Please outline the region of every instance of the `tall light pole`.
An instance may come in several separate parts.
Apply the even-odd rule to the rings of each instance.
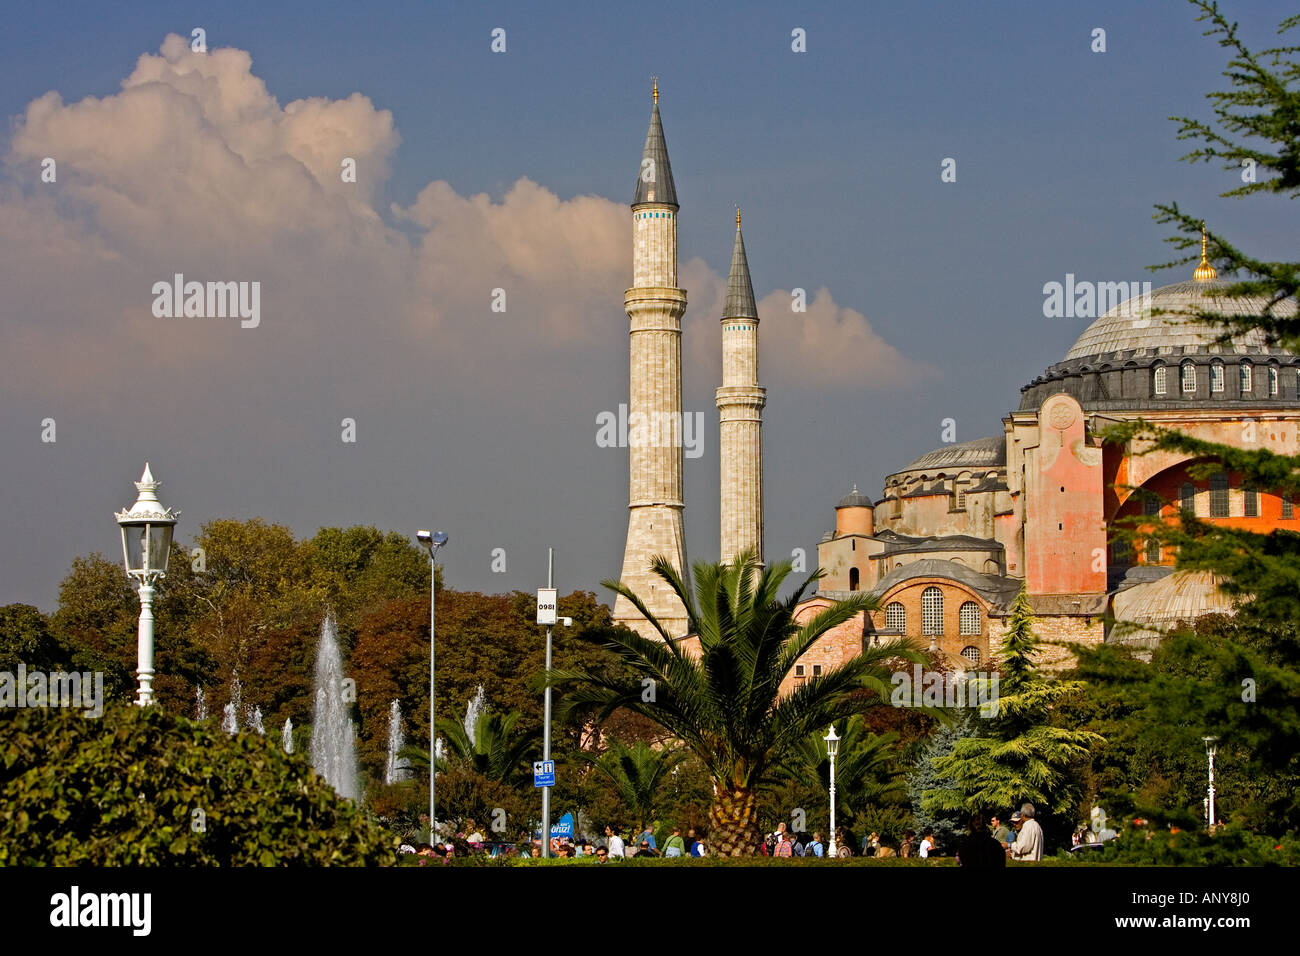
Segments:
[[[126,573],[139,581],[138,590],[141,606],[138,628],[138,706],[147,706],[153,704],[154,641],[152,605],[155,580],[165,577],[174,529],[179,512],[164,508],[157,497],[156,490],[161,483],[154,479],[147,461],[141,477],[135,484],[139,496],[131,508],[114,514],[121,530]]]
[[[553,585],[553,549],[548,548],[548,577],[547,588],[538,590],[537,613],[537,623],[546,625],[545,667],[548,679],[544,692],[544,723],[543,762],[551,761],[551,731],[552,691],[549,681],[549,673],[552,667],[552,626],[559,621],[557,593]],[[550,857],[549,833],[550,825],[550,786],[542,787],[542,857]],[[572,627],[572,618],[562,618],[563,626]]]
[[[435,725],[435,616],[436,592],[436,550],[448,543],[448,535],[443,532],[431,532],[422,529],[417,532],[417,538],[429,553],[431,571],[430,575],[430,684],[429,722],[430,732],[429,761],[430,777],[429,814],[430,826],[429,843],[434,843],[436,834],[435,797],[435,780],[436,776],[435,761],[436,732]]]
[[[1202,738],[1205,743],[1208,760],[1208,826],[1212,831],[1216,823],[1215,816],[1214,760],[1217,752],[1217,737],[1207,736]]]
[[[828,854],[831,859],[837,855],[836,835],[836,802],[835,763],[840,739],[835,733],[833,723],[824,739],[830,763],[829,790],[830,816],[830,831],[828,847]]]

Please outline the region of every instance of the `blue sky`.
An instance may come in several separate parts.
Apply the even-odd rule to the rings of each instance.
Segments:
[[[1282,202],[1218,200],[1235,180],[1215,166],[1183,164],[1171,114],[1209,115],[1204,93],[1222,87],[1225,56],[1182,1],[1147,3],[660,4],[142,4],[11,8],[0,44],[0,104],[11,120],[52,89],[67,103],[116,95],[141,54],[156,54],[165,35],[204,27],[210,48],[241,48],[279,106],[311,96],[341,101],[358,92],[390,114],[398,135],[372,206],[395,236],[421,231],[391,207],[412,208],[428,183],[443,180],[459,198],[484,193],[497,204],[525,177],[566,203],[584,195],[629,202],[648,113],[649,76],[659,75],[663,118],[681,206],[678,254],[726,277],[733,205],[741,204],[755,293],[827,287],[838,307],[858,312],[916,374],[890,378],[865,354],[860,377],[844,374],[844,356],[827,356],[829,383],[811,362],[781,372],[782,354],[764,351],[769,556],[814,549],[850,482],[876,496],[885,475],[940,443],[941,419],[955,417],[959,441],[997,433],[1021,386],[1062,355],[1088,322],[1042,317],[1042,285],[1073,273],[1082,279],[1180,281],[1184,272],[1145,273],[1144,266],[1170,258],[1151,205],[1175,199],[1256,254],[1282,259],[1295,242]],[[12,501],[4,518],[0,599],[50,606],[73,555],[116,547],[109,509],[126,505],[143,456],[151,455],[167,501],[185,509],[182,538],[208,518],[259,514],[308,535],[323,524],[373,523],[405,531],[431,523],[449,526],[448,582],[482,590],[532,589],[542,582],[547,544],[558,547],[559,586],[591,588],[618,569],[625,523],[626,453],[594,448],[594,412],[626,400],[626,321],[617,292],[603,312],[583,298],[591,336],[566,340],[520,372],[487,367],[458,380],[466,355],[429,334],[426,377],[399,366],[400,336],[370,335],[371,355],[340,331],[284,340],[276,375],[240,383],[240,353],[225,352],[226,367],[184,368],[206,345],[169,326],[178,386],[201,380],[209,406],[160,403],[164,421],[149,441],[128,420],[157,405],[87,401],[84,373],[64,360],[82,340],[57,317],[102,306],[84,291],[51,289],[42,347],[51,363],[38,384],[5,390],[0,475]],[[687,462],[687,545],[692,558],[717,557],[716,381],[689,370],[684,405],[704,411],[711,439],[701,460]],[[1270,44],[1286,3],[1225,4],[1255,48]],[[13,149],[15,118],[3,146],[2,195],[38,196],[22,149]],[[337,421],[350,402],[367,410],[359,449],[337,449]],[[60,210],[120,253],[124,234],[103,232],[104,208]],[[5,295],[2,337],[37,320]],[[48,414],[60,419],[59,448],[41,447],[39,421]],[[512,556],[507,574],[490,573],[488,554],[500,545]],[[939,182],[944,157],[957,159],[957,183]],[[493,28],[506,29],[507,53],[489,52]],[[759,336],[781,323],[796,317],[769,309]],[[792,53],[790,31],[807,30],[807,53]],[[31,274],[14,266],[2,276],[12,291]],[[383,396],[348,379],[392,380]],[[1106,53],[1089,51],[1093,28],[1106,29]],[[717,349],[711,332],[693,347]]]

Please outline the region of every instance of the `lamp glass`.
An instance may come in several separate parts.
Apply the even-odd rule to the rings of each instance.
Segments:
[[[838,745],[840,738],[835,735],[833,725],[824,739],[826,743],[828,756],[833,756],[837,755],[838,749]]]
[[[126,568],[129,573],[144,575],[155,573],[165,575],[167,567],[174,527],[169,521],[161,523],[145,521],[137,523],[124,523],[121,527]]]

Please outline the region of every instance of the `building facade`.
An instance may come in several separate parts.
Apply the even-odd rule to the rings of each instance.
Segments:
[[[1202,323],[1197,312],[1257,316],[1265,301],[1228,298],[1204,255],[1193,279],[1117,305],[1089,326],[1063,358],[1022,388],[1019,407],[1003,418],[1000,434],[935,449],[888,476],[879,500],[852,491],[837,504],[835,525],[818,547],[819,564],[827,570],[816,599],[800,609],[801,619],[816,611],[818,603],[866,590],[879,598],[881,610],[858,618],[830,640],[842,656],[882,638],[907,637],[974,668],[999,655],[1011,603],[1024,584],[1041,639],[1067,643],[1124,642],[1149,647],[1161,628],[1213,611],[1231,611],[1212,575],[1173,574],[1174,555],[1153,539],[1128,548],[1115,533],[1123,519],[1173,521],[1183,508],[1213,523],[1263,532],[1300,526],[1293,502],[1271,489],[1246,487],[1237,473],[1221,472],[1204,479],[1189,474],[1195,456],[1101,442],[1105,427],[1137,418],[1216,443],[1289,455],[1300,453],[1299,359],[1253,332],[1219,343],[1220,329]],[[1070,660],[1067,646],[1044,647],[1048,665]],[[1107,618],[1126,615],[1137,627],[1107,626]],[[810,660],[795,679],[810,677],[815,662]]]

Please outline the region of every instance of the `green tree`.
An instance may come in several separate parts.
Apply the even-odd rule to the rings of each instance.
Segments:
[[[52,671],[61,668],[65,660],[65,652],[53,635],[46,617],[34,606],[22,604],[10,604],[0,608],[0,671],[15,672],[18,665],[23,664],[30,670]]]
[[[593,762],[594,766],[613,787],[625,807],[632,813],[635,823],[641,826],[653,825],[661,807],[660,794],[672,773],[686,758],[686,752],[680,747],[652,747],[644,741],[637,741],[629,747],[611,738],[607,751]]]
[[[631,680],[603,673],[556,670],[549,679],[568,688],[561,707],[563,713],[594,710],[606,716],[620,707],[643,715],[683,744],[707,767],[716,790],[710,813],[710,834],[714,849],[725,855],[752,855],[758,846],[757,799],[759,789],[775,781],[775,773],[794,748],[833,722],[846,720],[862,706],[859,691],[870,687],[882,695],[887,683],[886,662],[906,652],[899,641],[871,649],[784,694],[780,688],[796,662],[833,628],[876,606],[874,598],[858,594],[821,611],[800,627],[793,614],[808,587],[823,574],[820,570],[804,581],[786,601],[778,600],[778,590],[793,568],[788,561],[761,567],[751,552],[728,564],[696,563],[694,596],[665,557],[656,556],[652,568],[672,588],[687,610],[690,639],[699,646],[697,655],[652,616],[638,595],[615,580],[603,584],[627,598],[653,625],[663,640],[650,640],[624,628],[602,634],[631,670]]]
[[[861,714],[855,714],[844,726],[836,761],[837,821],[860,828],[867,814],[882,807],[899,807],[906,801],[906,777],[897,759],[897,733],[875,734],[868,730]],[[815,735],[804,740],[797,750],[791,773],[800,777],[820,795],[829,793],[830,761],[822,738]]]
[[[1108,695],[1132,691],[1136,681],[1151,702],[1131,718],[1157,721],[1162,735],[1154,740],[1137,730],[1123,731],[1129,781],[1144,803],[1172,812],[1181,800],[1183,813],[1194,814],[1199,804],[1179,769],[1196,751],[1191,736],[1221,736],[1226,769],[1238,761],[1253,772],[1259,788],[1245,804],[1281,817],[1285,826],[1300,825],[1296,801],[1270,797],[1294,779],[1297,728],[1289,705],[1300,683],[1300,535],[1284,529],[1263,535],[1202,521],[1182,511],[1175,522],[1144,533],[1135,520],[1120,532],[1123,536],[1148,535],[1176,552],[1178,569],[1212,570],[1223,579],[1222,588],[1239,600],[1238,612],[1230,626],[1181,632],[1153,655],[1154,670],[1138,676],[1123,662],[1094,654],[1081,658],[1081,670]],[[1295,200],[1300,191],[1300,48],[1280,45],[1254,54],[1215,2],[1191,0],[1207,30],[1230,55],[1225,71],[1230,89],[1208,93],[1214,120],[1177,117],[1180,138],[1198,143],[1183,159],[1191,163],[1218,161],[1241,176],[1242,184],[1220,195],[1235,198],[1278,196]],[[1225,337],[1258,329],[1271,341],[1295,349],[1300,343],[1300,262],[1273,262],[1244,252],[1218,233],[1208,232],[1207,256],[1224,275],[1238,275],[1221,294],[1260,297],[1261,307],[1230,315],[1207,308],[1197,315],[1222,329]],[[1194,478],[1226,469],[1237,482],[1285,495],[1300,494],[1300,457],[1219,445],[1139,420],[1112,427],[1103,436],[1108,443],[1125,444],[1135,453],[1171,452],[1186,460]],[[1156,206],[1156,220],[1177,227],[1170,243],[1185,249],[1198,243],[1203,220],[1170,203]],[[1281,22],[1279,35],[1300,26],[1300,15]],[[1122,723],[1112,701],[1102,701],[1109,719]],[[1103,772],[1110,779],[1118,772],[1113,762]],[[1152,269],[1185,264],[1190,257]]]
[[[1215,119],[1210,121],[1184,116],[1170,117],[1180,125],[1178,139],[1197,141],[1199,145],[1182,159],[1191,163],[1220,161],[1224,168],[1240,175],[1241,184],[1220,195],[1239,199],[1260,194],[1300,197],[1300,62],[1294,58],[1300,46],[1276,46],[1254,53],[1242,42],[1237,24],[1227,19],[1213,0],[1189,0],[1200,12],[1197,21],[1211,24],[1204,35],[1219,37],[1218,44],[1231,52],[1224,74],[1231,88],[1209,93]],[[1224,274],[1242,271],[1247,277],[1225,290],[1230,296],[1262,295],[1268,303],[1257,315],[1234,315],[1207,309],[1200,317],[1231,332],[1260,328],[1273,340],[1294,346],[1300,342],[1300,315],[1278,306],[1296,304],[1300,285],[1300,262],[1270,262],[1250,255],[1232,245],[1222,234],[1208,231],[1208,257]],[[1182,250],[1199,245],[1205,217],[1188,215],[1174,202],[1156,205],[1156,221],[1176,226],[1180,234],[1166,240]],[[1300,14],[1284,18],[1277,31],[1281,35],[1300,26]],[[1194,254],[1153,268],[1181,267],[1197,259]]]
[[[933,759],[935,773],[951,782],[927,792],[921,800],[922,809],[933,815],[1010,807],[1026,800],[1057,814],[1067,813],[1077,808],[1078,797],[1071,770],[1089,757],[1090,749],[1103,742],[1098,733],[1055,726],[1051,721],[1053,707],[1061,698],[1082,688],[1081,682],[1050,679],[1040,674],[1034,658],[1040,644],[1032,628],[1033,616],[1023,585],[1009,615],[997,699],[997,713],[989,717],[981,707],[979,735],[956,740],[950,755]]]
[[[160,707],[141,708],[121,703],[108,706],[100,719],[85,719],[78,710],[0,710],[0,865],[185,866],[293,866],[393,864],[397,842],[323,782],[300,755],[284,755],[271,740],[247,732],[230,737],[212,725],[169,715]]]

